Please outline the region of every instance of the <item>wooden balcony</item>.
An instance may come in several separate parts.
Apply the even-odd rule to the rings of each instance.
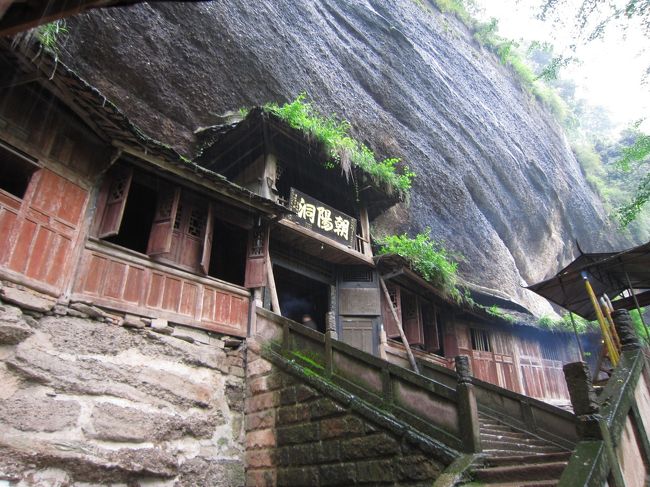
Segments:
[[[246,289],[214,278],[196,275],[168,265],[158,263],[141,254],[95,239],[90,239],[83,252],[82,263],[75,282],[73,299],[89,300],[98,305],[118,311],[136,314],[143,316],[164,318],[172,322],[241,337],[247,335],[250,294]]]

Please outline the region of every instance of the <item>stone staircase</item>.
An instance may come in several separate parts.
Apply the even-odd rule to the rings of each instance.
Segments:
[[[505,487],[525,486],[530,487],[547,487],[556,486],[559,479],[568,462],[571,452],[547,441],[527,433],[521,432],[507,426],[495,419],[479,413],[480,431],[483,453],[481,459],[476,462],[472,470],[473,481],[464,485],[468,487],[474,485],[485,485]]]

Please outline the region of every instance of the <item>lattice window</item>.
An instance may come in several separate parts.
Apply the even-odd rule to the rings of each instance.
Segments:
[[[552,343],[542,342],[540,345],[541,354],[544,359],[548,360],[561,361],[561,357],[559,348]]]
[[[348,282],[373,282],[373,274],[372,270],[361,268],[363,267],[349,267],[344,269],[341,275],[341,280]]]
[[[489,338],[489,333],[485,330],[470,328],[471,339],[472,345],[472,349],[476,350],[481,351],[491,352],[492,350]]]
[[[190,213],[188,228],[187,233],[195,237],[200,237],[202,234],[205,227],[206,221],[206,214],[203,212],[193,207]]]
[[[399,309],[399,305],[400,305],[398,297],[398,293],[396,288],[388,288],[389,294],[390,299],[394,309]]]
[[[165,196],[158,208],[157,213],[157,219],[168,219],[171,215],[172,208],[174,203],[174,193]],[[177,216],[180,214],[177,212]]]
[[[259,257],[264,256],[265,252],[265,248],[264,241],[265,234],[264,229],[260,227],[254,230],[253,238],[250,253],[250,257]]]
[[[124,198],[126,189],[131,178],[127,175],[120,177],[113,180],[110,191],[108,201],[110,203],[122,200]]]
[[[179,202],[177,210],[176,216],[173,227],[174,230],[179,230],[181,225],[183,208],[182,209],[182,204]]]

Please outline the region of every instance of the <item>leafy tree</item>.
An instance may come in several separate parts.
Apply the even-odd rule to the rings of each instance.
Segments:
[[[616,213],[622,225],[626,226],[637,218],[643,208],[650,199],[650,135],[644,133],[638,130],[639,122],[634,125],[635,135],[633,143],[622,149],[620,158],[617,163],[619,167],[625,171],[630,172],[636,169],[643,173],[638,180],[638,184],[631,200],[627,203],[616,210]]]

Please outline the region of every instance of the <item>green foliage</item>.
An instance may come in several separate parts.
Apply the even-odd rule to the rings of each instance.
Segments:
[[[496,305],[493,305],[488,308],[484,308],[488,314],[495,317],[505,321],[511,324],[515,324],[517,321],[516,317],[509,314],[500,308]]]
[[[36,30],[36,36],[42,47],[46,50],[52,53],[58,58],[60,36],[68,33],[68,30],[66,26],[65,20],[61,19],[50,23],[39,26]]]
[[[648,334],[642,320],[638,310],[634,309],[630,311],[630,313],[636,333],[640,340],[646,344],[650,344],[650,342],[648,339]],[[645,313],[645,308],[641,308],[641,314]]]
[[[377,239],[380,246],[378,254],[396,254],[406,259],[414,270],[433,285],[458,302],[462,301],[463,297],[457,287],[457,263],[452,260],[452,255],[446,250],[442,244],[431,239],[429,227],[425,233],[419,233],[413,238],[406,235],[391,235]]]
[[[627,173],[637,172],[637,185],[632,194],[630,199],[616,209],[616,215],[621,225],[625,227],[638,218],[642,210],[650,198],[650,135],[643,133],[638,130],[641,121],[638,121],[631,129],[634,138],[632,143],[621,150],[620,157],[616,163],[618,168]]]
[[[570,313],[565,313],[561,319],[556,319],[549,316],[543,316],[539,318],[538,323],[539,328],[555,332],[573,333],[574,331]],[[575,322],[577,333],[582,334],[598,331],[598,326],[597,322],[590,322],[577,315],[573,314],[573,318]]]
[[[560,70],[574,60],[563,56],[547,57],[539,66],[539,71],[537,75],[521,51],[521,46],[516,41],[502,37],[498,33],[498,21],[494,17],[490,21],[483,23],[476,23],[474,29],[474,38],[482,45],[494,52],[499,58],[502,64],[510,66],[517,75],[523,87],[531,93],[544,105],[550,109],[560,123],[564,125],[567,121],[569,115],[566,105],[552,88],[548,86],[545,82],[557,79]],[[529,56],[542,50],[547,53],[552,51],[552,46],[548,43],[541,43],[535,40],[526,51]]]
[[[472,25],[473,21],[468,9],[476,7],[474,1],[470,0],[433,0],[433,1],[439,10],[444,13],[451,13],[453,14],[467,25]]]
[[[332,116],[325,118],[319,115],[309,102],[305,101],[306,96],[303,92],[294,101],[280,106],[274,103],[265,105],[264,109],[282,119],[292,127],[304,132],[314,139],[322,143],[330,159],[329,163],[339,165],[344,171],[349,172],[350,166],[358,167],[368,174],[376,183],[385,185],[389,192],[396,191],[406,195],[409,191],[415,174],[404,165],[397,169],[400,158],[390,158],[378,161],[373,152],[366,146],[349,135],[350,123],[344,120],[340,120]]]
[[[650,212],[645,211],[645,203],[650,197],[650,177],[648,169],[644,163],[628,163],[627,170],[623,170],[621,164],[621,155],[626,153],[626,148],[632,145],[636,139],[634,135],[628,132],[615,142],[603,141],[599,139],[589,140],[586,136],[572,142],[572,149],[585,175],[586,180],[602,199],[606,209],[620,224],[622,229],[637,241],[646,241],[650,235]]]

